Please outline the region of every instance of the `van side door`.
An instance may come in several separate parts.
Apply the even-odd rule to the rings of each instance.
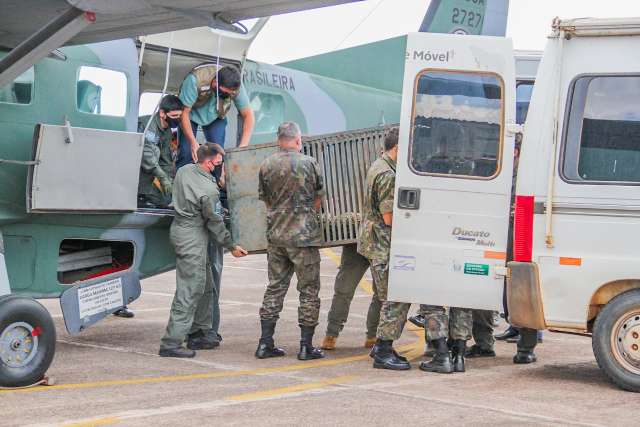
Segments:
[[[511,40],[503,38],[416,33],[408,35],[400,129],[400,136],[390,263],[389,300],[495,310],[501,308],[510,210],[513,167],[515,108],[515,68]]]

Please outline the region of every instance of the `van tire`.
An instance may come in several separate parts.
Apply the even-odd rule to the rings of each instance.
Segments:
[[[54,357],[56,341],[56,335],[55,326],[51,317],[46,308],[33,299],[19,296],[8,296],[0,299],[0,387],[25,387],[36,383],[42,380]]]
[[[600,368],[611,381],[624,390],[635,392],[640,392],[640,289],[632,289],[617,296],[610,300],[599,313],[593,326],[592,347],[597,362]],[[637,352],[634,348],[638,348]]]

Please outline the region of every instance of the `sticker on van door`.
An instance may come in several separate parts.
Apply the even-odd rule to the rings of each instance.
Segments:
[[[489,274],[489,265],[487,264],[465,263],[464,268],[464,274],[488,276]]]
[[[410,256],[394,255],[393,270],[411,271],[415,271],[416,263],[416,257]]]

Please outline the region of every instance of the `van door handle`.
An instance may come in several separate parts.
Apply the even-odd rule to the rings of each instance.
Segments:
[[[414,210],[418,210],[420,205],[420,189],[412,188],[400,188],[399,191],[398,204],[398,208],[403,209]]]

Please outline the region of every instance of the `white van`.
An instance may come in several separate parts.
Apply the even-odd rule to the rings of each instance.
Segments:
[[[408,36],[400,131],[400,148],[397,170],[389,296],[391,300],[485,309],[502,310],[504,276],[508,276],[507,296],[511,324],[538,329],[552,328],[593,334],[593,349],[599,365],[610,379],[624,389],[640,391],[640,246],[640,152],[640,19],[580,19],[555,22],[536,79],[524,133],[517,177],[513,261],[505,267],[512,181],[514,137],[521,130],[516,121],[516,81],[511,40],[500,38],[416,33]]]

